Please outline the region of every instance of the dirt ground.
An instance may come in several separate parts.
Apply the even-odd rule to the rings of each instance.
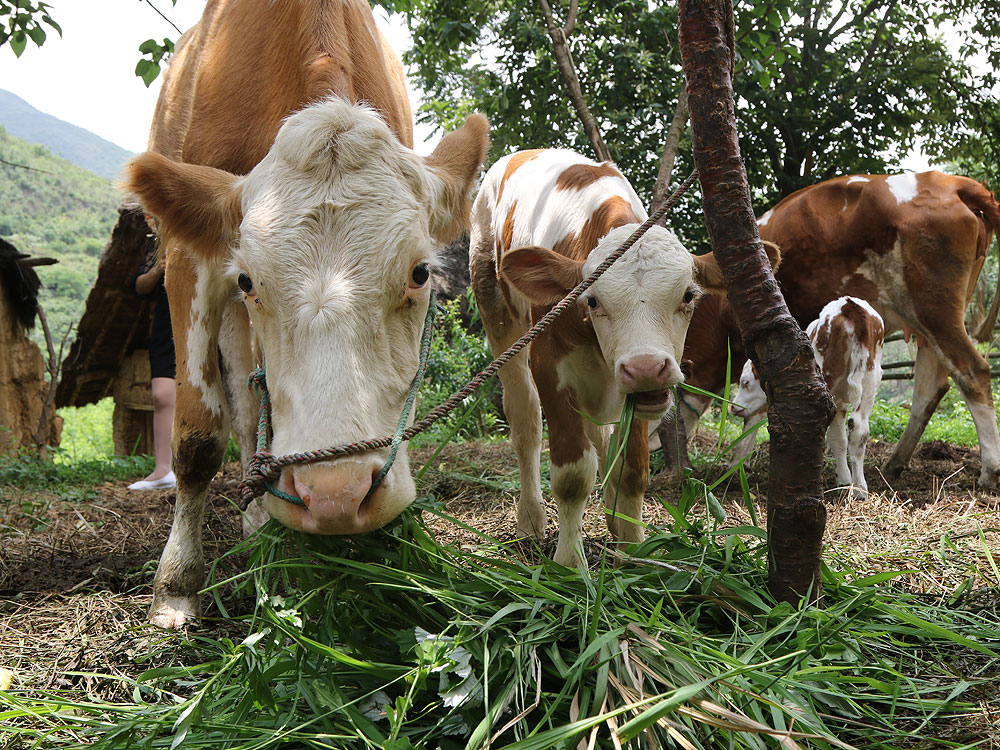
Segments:
[[[121,484],[108,483],[91,491],[60,494],[4,487],[0,510],[0,666],[13,670],[17,682],[50,689],[71,688],[100,699],[124,698],[96,674],[135,674],[143,670],[143,639],[165,638],[142,626],[149,603],[152,574],[171,525],[174,492],[132,493]],[[829,491],[825,556],[863,573],[904,569],[910,572],[892,584],[946,600],[961,586],[996,594],[1000,586],[995,574],[1000,538],[1000,496],[977,491],[978,451],[934,442],[920,444],[909,471],[890,487],[878,473],[892,446],[875,441],[870,444],[866,473],[873,493],[866,500],[845,500],[839,490]],[[499,539],[513,539],[517,470],[509,442],[452,444],[437,456],[417,490],[444,501],[446,511],[467,524]],[[239,466],[230,463],[211,484],[205,536],[206,556],[211,561],[241,536],[238,496]],[[644,509],[645,519],[665,526],[669,517],[660,499],[673,503],[675,489],[665,476],[654,476]],[[761,519],[766,485],[766,445],[748,463],[749,487]],[[750,519],[737,481],[716,490],[734,526]],[[442,541],[475,546],[476,535],[435,517],[431,522]],[[597,502],[592,502],[585,520],[585,534],[598,540],[605,536],[604,521]],[[695,473],[710,484],[722,471],[702,458]],[[214,630],[226,627],[209,604],[204,628]],[[714,449],[709,437],[698,436],[695,445],[704,458]],[[431,457],[431,450],[414,451],[411,464],[418,468]],[[827,486],[832,486],[832,468],[827,467]],[[554,528],[551,522],[549,544],[554,545]]]

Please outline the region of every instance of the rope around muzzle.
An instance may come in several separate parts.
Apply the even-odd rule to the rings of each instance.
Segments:
[[[266,475],[261,469],[267,457],[275,458],[266,450],[271,431],[271,405],[267,387],[265,366],[263,364],[249,375],[249,387],[257,389],[260,395],[260,404],[257,434],[256,452],[248,462],[247,477],[240,485],[241,509],[246,510],[253,498],[265,491],[292,504],[306,506],[302,498],[285,492],[273,486],[270,480],[280,475],[281,467],[273,478]],[[438,310],[436,292],[431,289],[428,309],[424,320],[417,372],[410,385],[406,400],[389,447],[386,461],[374,478],[368,495],[381,484],[394,462],[403,441],[403,435],[415,402],[418,390],[423,379],[430,351],[434,318]],[[262,478],[260,493],[247,495],[247,485],[252,473]],[[321,451],[290,455],[299,456],[310,456]],[[294,463],[308,463],[312,461],[304,460]]]
[[[698,177],[694,170],[660,207],[653,212],[637,229],[586,278],[557,303],[530,329],[462,388],[410,427],[403,429],[409,417],[426,362],[422,351],[430,347],[431,311],[435,306],[432,300],[423,334],[421,363],[394,435],[314,451],[275,456],[265,449],[270,426],[270,404],[262,367],[251,375],[250,386],[260,388],[261,413],[258,426],[257,451],[248,462],[246,476],[240,485],[241,509],[246,510],[254,498],[268,492],[289,502],[302,505],[302,499],[283,492],[272,486],[285,466],[312,463],[390,448],[390,458],[394,459],[400,445],[431,426],[452,411],[542,333],[561,315],[654,225],[676,204]],[[392,464],[388,459],[376,479],[381,483]],[[378,485],[373,481],[371,492]]]

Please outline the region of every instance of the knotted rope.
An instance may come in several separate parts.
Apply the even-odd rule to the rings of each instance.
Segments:
[[[267,452],[261,443],[261,424],[265,425],[265,439],[270,420],[270,407],[265,388],[261,389],[261,416],[258,428],[258,442],[257,451],[248,463],[246,477],[240,485],[241,506],[245,511],[253,499],[266,491],[274,493],[270,486],[286,465],[305,464],[378,450],[395,445],[397,451],[401,442],[409,440],[444,417],[525,348],[558,318],[655,224],[675,205],[696,179],[698,172],[692,172],[664,203],[657,209],[612,253],[586,278],[557,303],[530,329],[462,388],[410,427],[393,435],[314,451],[277,456]],[[416,390],[422,375],[422,369],[414,379],[414,386],[399,424],[405,426]],[[424,337],[429,348],[429,324],[425,324]],[[389,469],[384,467],[379,476],[380,482]],[[265,422],[265,401],[267,401],[267,421]],[[300,497],[291,501],[301,503]]]

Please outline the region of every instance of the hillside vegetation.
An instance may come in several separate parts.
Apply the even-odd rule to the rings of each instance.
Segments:
[[[68,327],[77,323],[82,315],[87,295],[96,277],[98,262],[116,219],[120,194],[108,180],[54,155],[43,146],[26,142],[10,134],[0,125],[0,234],[25,253],[56,258],[59,264],[38,269],[44,286],[41,300],[54,335],[58,339]],[[32,336],[42,342],[41,331],[36,330]]]

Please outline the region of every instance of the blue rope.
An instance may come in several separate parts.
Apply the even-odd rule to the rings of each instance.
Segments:
[[[419,386],[423,379],[430,350],[433,326],[433,319],[437,309],[436,300],[436,293],[432,290],[428,309],[424,324],[418,368],[417,372],[411,384],[409,393],[399,420],[389,450],[386,462],[380,470],[373,481],[369,494],[374,491],[380,485],[391,468],[396,458],[399,448],[403,441],[403,434],[408,424],[410,415],[415,402]]]

